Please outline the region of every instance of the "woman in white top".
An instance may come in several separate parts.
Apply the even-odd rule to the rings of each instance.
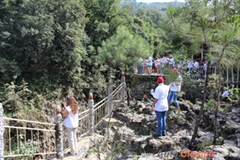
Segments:
[[[174,102],[176,107],[178,110],[179,112],[180,110],[179,105],[177,99],[177,93],[180,92],[181,88],[181,86],[182,78],[180,74],[176,68],[171,69],[179,74],[178,75],[177,79],[173,82],[171,84],[170,91],[168,97],[168,102],[169,106],[170,104],[173,99],[173,103]]]
[[[68,143],[70,147],[71,151],[67,153],[71,155],[76,155],[77,151],[77,139],[76,135],[78,124],[78,103],[74,97],[75,96],[69,96],[67,97],[66,106],[68,107],[63,108],[63,115],[64,121],[63,121],[65,128],[66,126],[67,133]]]

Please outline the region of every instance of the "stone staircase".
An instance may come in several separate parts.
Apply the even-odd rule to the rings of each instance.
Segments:
[[[84,158],[88,153],[89,148],[93,147],[96,143],[97,144],[99,140],[104,138],[103,136],[96,134],[92,136],[86,136],[79,138],[78,145],[78,151],[77,155],[73,156],[69,156],[68,157],[67,152],[71,151],[68,149],[64,150],[64,156],[63,160],[85,160]]]

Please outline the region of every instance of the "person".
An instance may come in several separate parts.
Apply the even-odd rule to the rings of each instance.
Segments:
[[[182,69],[182,66],[185,64],[181,61],[179,61],[178,65],[177,63],[177,68],[180,73]]]
[[[193,66],[194,63],[193,62],[190,58],[187,63],[187,72],[190,72],[191,73]]]
[[[157,58],[155,62],[157,67],[157,74],[160,74],[161,72],[161,57],[159,56],[157,56]]]
[[[146,61],[147,66],[147,70],[148,74],[151,74],[152,72],[153,61],[151,56],[150,55]]]
[[[140,57],[138,61],[138,67],[137,65],[138,74],[143,74],[144,62],[142,57]]]
[[[156,134],[152,135],[156,138],[160,137],[161,136],[165,136],[166,134],[166,120],[167,112],[169,108],[167,99],[169,90],[169,86],[164,84],[164,78],[160,76],[160,77],[157,78],[157,81],[159,85],[155,88],[155,91],[153,95],[154,99],[152,106],[152,110],[154,110],[157,118],[157,122],[158,126],[157,129]]]
[[[231,98],[229,96],[233,94],[233,92],[231,92],[228,88],[224,87],[225,91],[223,92],[221,96],[222,100],[227,100],[227,99],[231,101]]]
[[[168,56],[164,55],[166,56],[163,56],[163,58],[161,58],[162,67],[161,65],[162,69],[162,72],[164,72],[164,69],[169,60]]]
[[[66,107],[63,107],[63,112],[62,110],[64,120],[63,123],[66,128],[67,132],[67,136],[68,142],[69,145],[71,150],[68,153],[68,155],[76,155],[77,153],[77,139],[76,135],[78,124],[78,103],[74,97],[75,96],[68,96],[66,102]]]
[[[169,57],[170,57],[168,62],[169,66],[171,69],[174,68],[175,64],[174,58],[171,54]]]
[[[173,103],[174,102],[176,107],[179,113],[180,110],[179,105],[177,99],[177,93],[180,92],[181,88],[181,84],[182,78],[180,74],[176,68],[173,68],[172,70],[177,73],[178,73],[178,76],[175,81],[171,83],[170,92],[169,91],[168,102],[169,106],[171,102],[173,99]]]
[[[193,70],[197,72],[199,68],[199,63],[196,59],[193,64]]]

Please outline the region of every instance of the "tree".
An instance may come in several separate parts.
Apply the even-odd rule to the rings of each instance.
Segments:
[[[232,1],[211,1],[191,0],[187,1],[187,5],[180,10],[174,8],[170,8],[167,12],[171,23],[177,32],[183,38],[188,42],[189,51],[194,54],[204,53],[206,61],[214,60],[218,67],[219,85],[219,89],[217,93],[218,97],[218,102],[216,107],[215,105],[215,121],[214,136],[213,143],[216,144],[217,135],[217,121],[218,109],[221,102],[220,98],[221,88],[221,66],[228,66],[235,63],[236,59],[228,59],[233,56],[238,57],[236,52],[234,52],[236,38],[235,36],[238,31],[239,27],[239,15],[236,14],[236,12],[232,12]],[[196,122],[193,135],[188,148],[191,148],[194,141],[197,136],[199,126],[201,122],[203,113],[204,105],[206,100],[208,83],[208,71],[205,81],[203,97],[199,115],[198,119]]]
[[[99,52],[99,56],[101,61],[109,64],[110,68],[118,68],[125,71],[125,73],[129,73],[129,74],[133,73],[133,65],[137,62],[140,57],[146,57],[150,55],[152,56],[152,49],[146,41],[141,37],[137,35],[131,34],[127,28],[123,26],[119,26],[118,30],[117,28],[117,33],[105,42],[104,41],[102,47],[98,48]]]
[[[8,78],[1,79],[3,83],[16,80],[19,84],[23,78],[29,83],[30,89],[43,90],[53,87],[52,89],[58,88],[60,84],[71,86],[79,79],[81,67],[80,64],[81,56],[84,52],[84,48],[82,46],[82,40],[85,35],[83,31],[85,24],[85,11],[82,5],[76,0],[67,1],[63,0],[56,2],[46,0],[33,1],[23,0],[21,1],[1,1],[2,6],[0,11],[5,13],[1,18],[0,28],[2,32],[0,34],[0,39],[2,43],[0,45],[1,53],[0,66],[2,74],[9,74]],[[4,67],[12,68],[10,71],[4,71]]]

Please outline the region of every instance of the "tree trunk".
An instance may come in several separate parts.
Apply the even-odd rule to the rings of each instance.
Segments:
[[[194,132],[192,136],[191,140],[188,147],[190,150],[192,147],[193,143],[195,140],[198,134],[196,133],[198,133],[198,129],[202,119],[203,112],[204,106],[206,99],[207,93],[208,81],[209,77],[209,73],[211,69],[209,69],[210,63],[209,61],[207,65],[206,75],[204,87],[203,99],[202,100],[200,111],[198,118],[198,121],[197,119],[196,124],[194,128]]]
[[[219,85],[217,92],[218,96],[217,99],[217,103],[215,111],[214,127],[214,133],[213,144],[216,145],[218,136],[219,136],[217,131],[218,127],[218,113],[221,102],[221,90],[222,86],[221,79],[222,77],[220,65],[218,65],[219,70],[218,83],[218,87]]]
[[[128,86],[127,89],[127,105],[130,106],[130,98],[131,100],[130,90]]]

